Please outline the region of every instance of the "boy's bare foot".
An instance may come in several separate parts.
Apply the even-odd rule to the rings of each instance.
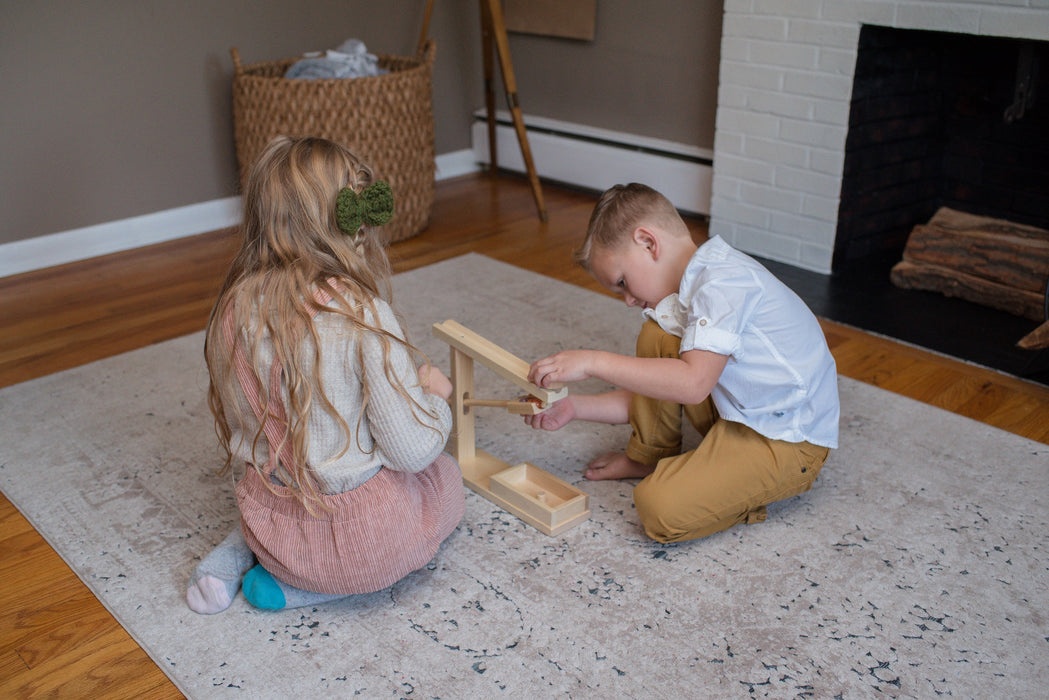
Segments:
[[[601,455],[592,461],[584,472],[584,477],[591,480],[625,479],[632,478],[643,478],[652,473],[654,466],[648,466],[627,457],[625,453],[614,452]]]

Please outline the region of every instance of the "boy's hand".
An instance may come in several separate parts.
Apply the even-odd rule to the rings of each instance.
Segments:
[[[547,388],[553,384],[575,382],[590,378],[589,367],[594,355],[593,351],[581,350],[571,350],[560,352],[537,361],[531,365],[528,376],[528,380],[540,387]]]
[[[437,367],[428,364],[424,364],[417,369],[418,377],[420,384],[425,391],[438,396],[442,398],[446,401],[450,399],[453,389],[451,382]]]
[[[574,405],[570,396],[551,404],[544,412],[524,416],[525,423],[534,429],[552,431],[559,429],[574,419],[576,414]]]

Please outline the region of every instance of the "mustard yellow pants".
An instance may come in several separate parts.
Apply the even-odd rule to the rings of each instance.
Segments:
[[[699,538],[727,529],[737,524],[763,522],[766,517],[766,505],[801,493],[810,489],[829,454],[828,448],[804,442],[796,443],[769,439],[740,423],[720,419],[709,396],[702,404],[683,406],[634,394],[630,410],[630,421],[633,431],[626,453],[632,459],[656,468],[636,486],[633,495],[638,514],[647,535],[660,542],[673,542]],[[679,357],[680,339],[664,331],[650,319],[643,326],[637,341],[637,356],[642,357]],[[682,453],[682,413],[704,438],[696,449]]]

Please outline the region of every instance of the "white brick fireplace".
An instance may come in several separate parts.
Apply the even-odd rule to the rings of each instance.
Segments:
[[[711,231],[749,253],[823,273],[830,273],[835,240],[853,76],[861,24],[1024,39],[1049,40],[1049,0],[725,0],[711,204]]]

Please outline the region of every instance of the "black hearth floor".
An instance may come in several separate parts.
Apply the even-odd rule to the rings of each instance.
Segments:
[[[889,277],[890,263],[869,264],[862,268],[827,276],[788,265],[762,259],[763,264],[802,297],[817,316],[895,339],[1049,386],[1049,350],[1031,351],[1018,348],[1015,343],[1039,324],[1033,321],[959,299],[945,297],[938,293],[899,289],[892,284]]]

